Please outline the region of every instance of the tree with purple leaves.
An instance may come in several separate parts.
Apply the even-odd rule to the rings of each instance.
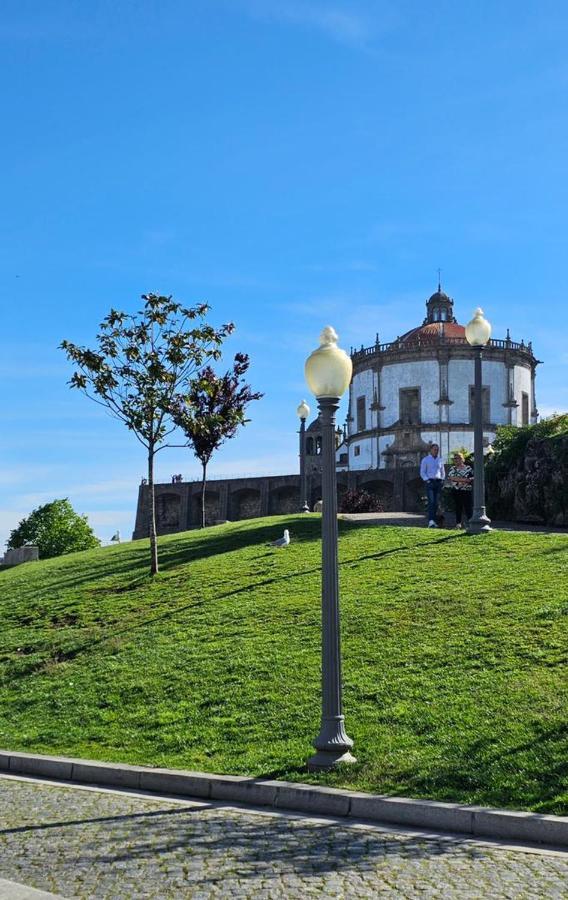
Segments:
[[[187,393],[178,397],[173,407],[172,418],[184,433],[202,467],[201,510],[201,528],[206,526],[206,511],[205,504],[207,467],[213,455],[225,441],[234,437],[239,427],[251,420],[245,418],[245,412],[249,403],[262,397],[262,393],[254,392],[244,379],[250,364],[248,354],[236,353],[232,368],[219,377],[210,365],[203,368]]]

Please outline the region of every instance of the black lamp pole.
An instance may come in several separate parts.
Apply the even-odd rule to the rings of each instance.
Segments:
[[[308,768],[313,769],[330,768],[342,763],[355,762],[350,751],[354,743],[345,731],[342,704],[339,594],[338,573],[338,541],[335,430],[335,417],[339,404],[339,398],[318,398],[322,435],[322,655],[322,703],[320,731],[314,742],[316,753],[308,761]]]
[[[306,420],[303,416],[300,420],[300,454],[300,494],[301,512],[309,512],[309,506],[307,500],[306,458],[306,449],[305,424]]]
[[[479,534],[491,531],[491,520],[486,516],[485,497],[483,439],[482,371],[482,359],[483,345],[474,346],[474,417],[474,473],[473,496],[473,513],[466,530],[471,534]]]

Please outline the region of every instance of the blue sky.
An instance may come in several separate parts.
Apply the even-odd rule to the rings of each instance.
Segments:
[[[324,324],[334,324],[344,347],[388,340],[423,320],[425,299],[435,288],[438,265],[462,323],[481,304],[499,336],[530,339],[540,360],[536,394],[542,414],[568,409],[566,325],[568,169],[568,9],[564,2],[419,2],[415,0],[330,0],[4,0],[0,30],[3,136],[2,142],[0,387],[3,426],[0,444],[0,542],[33,506],[66,495],[104,537],[132,530],[137,488],[145,467],[142,449],[124,427],[65,385],[70,371],[57,345],[64,338],[88,344],[110,306],[135,310],[144,291],[168,292],[187,303],[209,301],[214,321],[235,320],[238,329],[227,350],[244,350],[252,356],[251,381],[266,397],[254,407],[252,423],[212,462],[211,474],[292,472],[297,462],[296,406],[305,394],[302,365]],[[157,474],[198,473],[188,450],[163,452]]]

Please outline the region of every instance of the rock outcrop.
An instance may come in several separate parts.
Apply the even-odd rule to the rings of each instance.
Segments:
[[[518,456],[511,456],[506,450],[487,465],[487,504],[491,517],[561,526],[568,526],[568,430],[555,434],[540,436],[537,425]]]

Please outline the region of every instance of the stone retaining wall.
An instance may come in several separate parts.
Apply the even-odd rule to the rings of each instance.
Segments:
[[[13,566],[32,561],[37,561],[39,558],[39,550],[37,546],[28,545],[19,548],[7,550],[3,558],[0,562],[6,566]]]
[[[208,481],[206,492],[206,524],[214,524],[219,521],[235,521],[266,516],[291,514],[301,511],[300,484],[299,475],[286,475],[228,479]],[[422,496],[424,491],[417,467],[409,467],[385,470],[372,469],[337,473],[338,500],[346,490],[363,489],[378,496],[385,511],[423,512]],[[174,533],[200,527],[201,483],[197,482],[155,484],[157,527],[158,534]],[[147,485],[140,485],[136,521],[133,539],[145,538],[148,533],[148,509],[149,493]],[[313,472],[307,478],[307,499],[311,510],[321,496],[321,473]]]

